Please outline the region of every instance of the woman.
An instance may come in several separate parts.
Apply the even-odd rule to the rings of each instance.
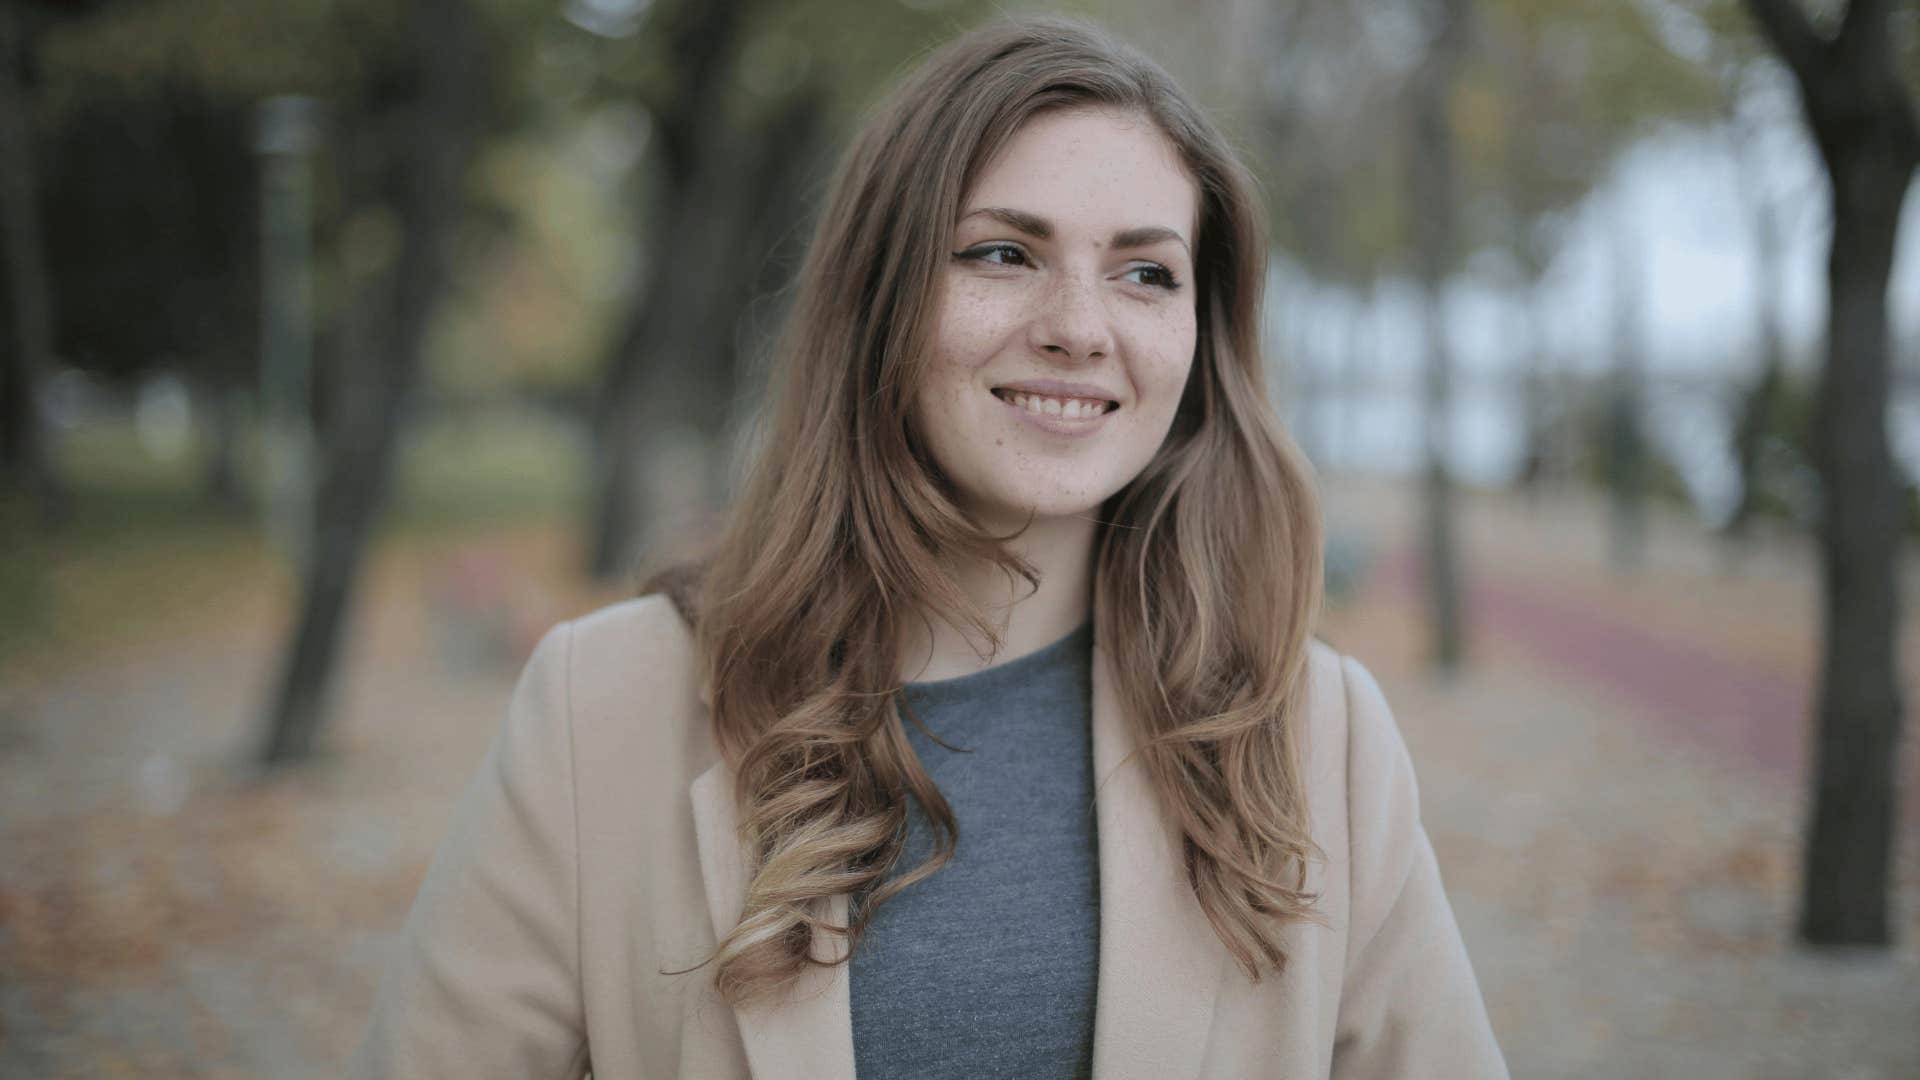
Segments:
[[[1083,26],[1019,20],[971,33],[934,54],[869,122],[841,168],[808,255],[777,361],[776,407],[732,520],[702,568],[549,633],[528,665],[502,731],[426,878],[381,993],[359,1072],[379,1076],[984,1076],[1505,1076],[1422,824],[1409,759],[1373,679],[1309,636],[1320,599],[1320,538],[1313,488],[1263,396],[1257,317],[1266,237],[1248,179],[1219,135],[1157,66]]]

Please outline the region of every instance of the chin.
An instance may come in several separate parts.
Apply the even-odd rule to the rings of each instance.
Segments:
[[[1010,530],[1019,528],[1031,516],[1036,526],[1048,520],[1095,516],[1111,495],[1103,485],[1086,485],[1069,488],[1059,487],[1019,491],[995,491],[968,498],[965,504],[982,524],[997,531],[1001,525]]]

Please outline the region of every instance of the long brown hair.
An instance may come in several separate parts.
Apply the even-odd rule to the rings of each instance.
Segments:
[[[1156,64],[1090,26],[1056,19],[1018,19],[970,32],[933,53],[872,115],[841,164],[797,282],[793,308],[774,357],[774,403],[742,492],[690,595],[720,751],[735,771],[741,826],[754,869],[740,922],[717,946],[716,987],[737,1004],[774,992],[805,970],[818,932],[858,937],[879,904],[945,865],[958,833],[952,812],[904,737],[898,702],[898,645],[904,623],[938,611],[999,647],[994,627],[958,586],[951,568],[978,559],[1037,582],[1036,572],[961,510],[914,429],[909,406],[926,360],[936,280],[965,193],[1021,124],[1042,111],[1095,105],[1148,115],[1175,147],[1201,193],[1195,264],[1199,328],[1194,366],[1168,438],[1148,467],[1104,507],[1096,541],[1097,646],[1106,653],[1162,807],[1180,827],[1191,887],[1218,935],[1251,979],[1284,967],[1281,926],[1313,915],[1305,862],[1314,857],[1302,780],[1304,667],[1321,593],[1321,532],[1311,477],[1266,400],[1258,334],[1267,231],[1250,179],[1221,135]],[[885,880],[905,846],[908,793],[922,806],[937,839],[933,857],[901,878]],[[828,898],[864,894],[849,927],[829,924]]]

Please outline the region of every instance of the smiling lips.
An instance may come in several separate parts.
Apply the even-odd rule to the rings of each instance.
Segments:
[[[1004,402],[1034,417],[1072,421],[1096,419],[1119,407],[1117,402],[1097,398],[1033,393],[1007,388],[997,388],[992,392]]]

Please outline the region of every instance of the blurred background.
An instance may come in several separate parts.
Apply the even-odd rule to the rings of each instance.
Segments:
[[[549,625],[633,593],[636,569],[689,549],[727,497],[739,442],[830,165],[866,106],[929,47],[997,12],[1049,9],[1095,17],[1148,49],[1210,107],[1260,175],[1273,220],[1267,339],[1275,401],[1318,467],[1329,523],[1327,638],[1381,675],[1420,770],[1425,819],[1515,1076],[1915,1077],[1920,1064],[1920,760],[1900,723],[1920,684],[1914,623],[1920,506],[1920,227],[1900,217],[1919,155],[1920,9],[1894,0],[1209,0],[1041,5],[944,0],[8,0],[0,20],[0,1076],[333,1076],[359,1037],[381,960],[533,642]]]

